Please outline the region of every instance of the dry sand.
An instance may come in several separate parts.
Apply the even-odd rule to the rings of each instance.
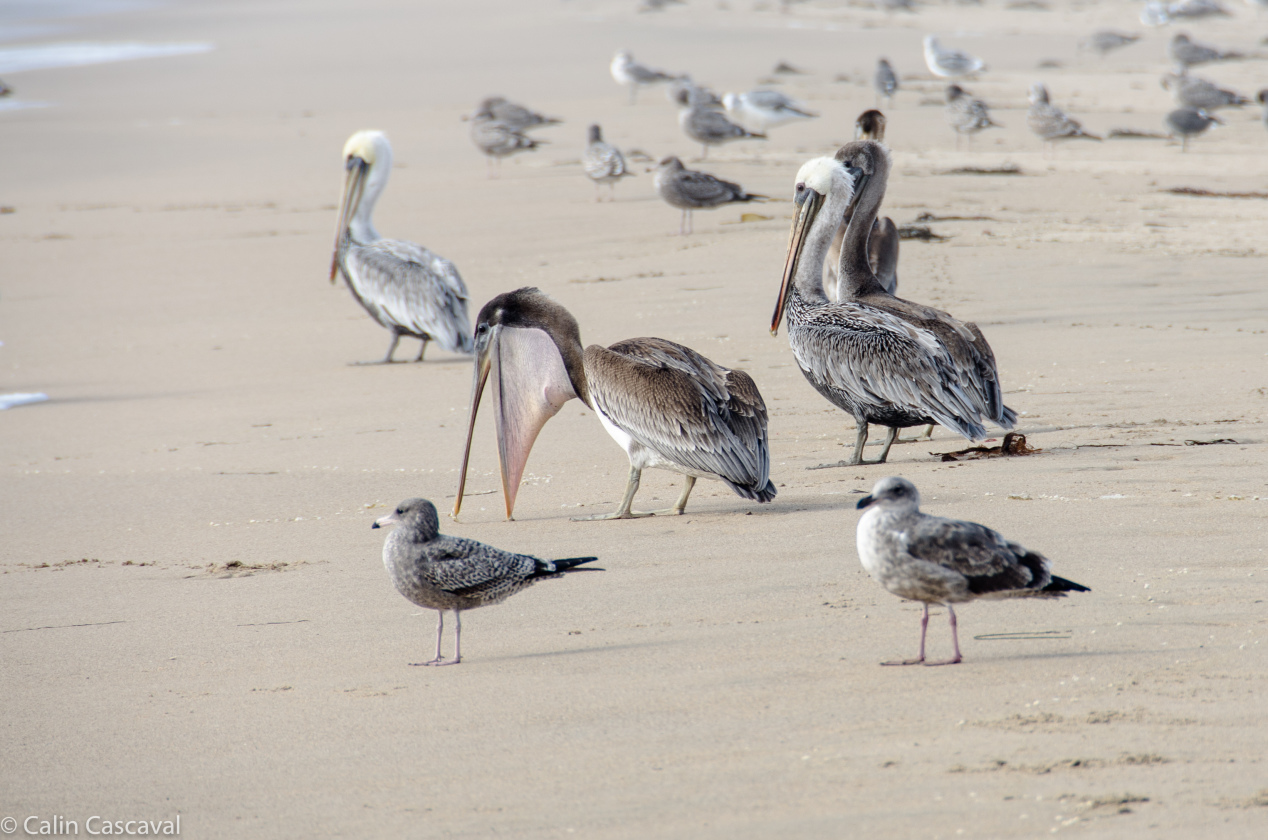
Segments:
[[[42,40],[216,44],[204,54],[9,75],[20,96],[56,105],[0,115],[0,254],[0,392],[46,391],[51,401],[0,413],[0,817],[181,819],[186,837],[600,837],[604,838],[1260,837],[1268,835],[1267,616],[1268,201],[1171,196],[1163,189],[1268,190],[1268,133],[1248,108],[1188,152],[1158,140],[1071,144],[1047,161],[1023,120],[1026,89],[1037,78],[1091,130],[1162,127],[1165,28],[1102,61],[1074,49],[1098,25],[1140,30],[1130,1],[1040,11],[951,5],[902,16],[812,1],[786,15],[739,0],[637,16],[626,2],[213,2],[202,0],[57,21]],[[464,516],[446,531],[543,556],[599,554],[607,571],[544,583],[497,608],[467,614],[465,663],[438,671],[407,666],[429,654],[435,618],[400,599],[383,571],[373,518],[408,495],[452,505],[470,387],[470,362],[433,349],[424,365],[348,366],[381,355],[388,338],[327,275],[344,138],[366,126],[390,133],[398,162],[376,218],[383,234],[420,241],[458,264],[478,306],[496,293],[535,283],[574,311],[587,343],[657,334],[753,373],[769,404],[775,503],[758,507],[702,481],[684,518],[576,523],[568,515],[607,510],[620,499],[627,461],[587,410],[574,401],[543,431],[512,523],[502,520],[491,419],[481,418]],[[882,53],[910,80],[888,113],[895,167],[885,211],[903,225],[923,212],[990,219],[931,223],[949,241],[903,243],[900,292],[982,325],[1035,457],[945,465],[932,455],[968,445],[940,429],[932,442],[897,446],[885,467],[806,471],[849,452],[853,424],[804,382],[785,342],[766,333],[787,237],[792,179],[800,163],[849,139],[855,114],[874,103],[867,78]],[[1053,558],[1057,572],[1094,590],[1061,602],[983,603],[960,611],[965,664],[950,668],[881,669],[879,661],[915,652],[919,607],[886,594],[862,572],[853,547],[857,495],[886,473],[916,481],[929,512],[984,522]],[[810,71],[784,86],[824,116],[712,154],[707,169],[781,201],[699,214],[687,239],[645,174],[618,185],[618,202],[598,205],[578,163],[590,121],[622,148],[695,157],[659,89],[629,107],[605,68],[616,48],[725,90],[751,87],[781,59]],[[918,50],[927,31],[984,56],[992,70],[970,86],[1006,125],[957,155]],[[459,116],[495,91],[568,120],[538,134],[552,143],[489,180]],[[1237,3],[1234,19],[1184,26],[1197,38],[1253,51],[1268,21]],[[1202,69],[1247,94],[1268,83],[1266,61]],[[673,500],[680,478],[652,471],[637,503]],[[947,169],[1008,163],[1024,176],[954,176]],[[929,628],[933,657],[949,647],[943,610]]]

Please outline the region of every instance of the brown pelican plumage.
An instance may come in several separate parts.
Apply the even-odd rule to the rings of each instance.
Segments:
[[[986,420],[1011,429],[1017,416],[1003,404],[993,353],[976,325],[961,322],[942,311],[897,298],[885,291],[868,261],[867,239],[885,190],[890,164],[888,151],[875,141],[856,141],[843,146],[833,158],[816,158],[804,164],[797,176],[795,195],[797,210],[771,331],[775,334],[786,310],[790,344],[803,375],[826,399],[854,416],[858,430],[853,457],[841,466],[884,462],[899,429],[936,422],[974,441],[984,438]],[[830,304],[822,287],[822,264],[837,226],[846,211],[851,219],[843,246],[839,270],[841,299]],[[870,422],[890,427],[884,449],[876,462],[861,460]]]
[[[401,335],[419,338],[423,342],[415,361],[422,361],[428,342],[434,340],[450,352],[471,353],[473,346],[467,311],[468,291],[454,264],[413,242],[380,238],[371,218],[377,200],[386,183],[392,164],[392,149],[385,135],[377,131],[358,131],[346,142],[343,153],[346,172],[330,275],[332,285],[341,272],[354,297],[378,323],[393,333],[389,349],[381,363],[390,363]]]
[[[649,515],[630,512],[643,469],[658,467],[686,475],[684,490],[672,509],[660,513],[682,514],[697,477],[720,479],[739,496],[765,503],[777,494],[770,480],[766,408],[753,380],[745,372],[724,368],[684,346],[660,338],[634,338],[606,347],[592,345],[583,349],[576,320],[566,309],[535,288],[527,287],[493,298],[479,312],[476,330],[476,361],[469,427],[454,515],[460,511],[476,415],[485,385],[491,379],[506,516],[511,517],[528,454],[541,428],[570,399],[577,398],[595,411],[605,429],[626,450],[631,466],[624,498],[616,512],[586,519],[628,518]]]

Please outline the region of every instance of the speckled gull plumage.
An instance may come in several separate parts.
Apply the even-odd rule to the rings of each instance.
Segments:
[[[596,201],[599,200],[599,185],[605,183],[609,185],[610,191],[614,195],[614,184],[622,178],[634,175],[622,154],[615,146],[603,141],[601,127],[596,124],[589,127],[588,144],[582,158],[583,169],[596,186]]]
[[[435,658],[419,665],[452,665],[461,662],[461,611],[498,604],[541,579],[558,577],[580,565],[595,561],[595,557],[571,558],[551,561],[501,550],[480,542],[441,534],[436,509],[430,501],[419,497],[402,501],[392,513],[377,520],[371,527],[395,527],[384,543],[383,562],[398,592],[415,605],[438,611],[438,620]],[[443,659],[441,651],[445,611],[454,612],[456,628],[454,657]]]
[[[920,649],[916,659],[883,663],[887,665],[927,664],[932,666],[962,662],[954,604],[983,599],[1064,597],[1067,593],[1091,591],[1086,586],[1052,575],[1048,558],[1006,539],[992,529],[975,523],[927,515],[919,510],[920,495],[912,482],[900,477],[886,477],[877,482],[871,494],[860,499],[856,507],[866,510],[857,525],[857,548],[860,561],[869,574],[888,591],[904,599],[923,602]],[[953,657],[943,662],[926,662],[925,645],[930,603],[947,606],[953,641]]]

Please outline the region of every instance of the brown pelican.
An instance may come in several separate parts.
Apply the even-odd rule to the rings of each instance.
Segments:
[[[883,142],[887,123],[885,115],[877,109],[870,109],[861,113],[856,120],[854,139],[868,139]]]
[[[595,344],[583,349],[576,319],[563,307],[535,288],[527,287],[493,298],[479,312],[476,331],[476,361],[469,429],[454,512],[456,517],[461,505],[476,414],[486,382],[491,377],[506,516],[510,520],[527,457],[540,429],[570,399],[577,398],[594,410],[606,431],[626,450],[631,465],[625,495],[616,512],[584,519],[616,519],[650,515],[630,511],[644,468],[661,468],[686,475],[684,489],[673,508],[659,513],[682,514],[697,477],[720,479],[739,496],[766,503],[777,494],[770,480],[766,408],[753,380],[745,372],[724,368],[684,346],[659,338],[633,338],[605,348]]]
[[[854,141],[842,147],[833,158],[816,158],[803,165],[797,176],[795,195],[797,210],[771,330],[774,335],[787,310],[790,344],[803,375],[826,399],[854,416],[858,430],[853,457],[840,466],[884,462],[899,429],[936,422],[972,440],[984,439],[986,420],[1011,429],[1017,416],[1003,404],[994,357],[977,326],[961,322],[942,311],[897,298],[885,291],[867,261],[867,239],[885,190],[890,164],[888,151],[875,141]],[[843,299],[830,304],[822,287],[822,264],[835,230],[846,211],[851,216],[839,267]],[[889,434],[879,460],[867,463],[861,459],[870,423],[889,426]]]
[[[392,333],[391,343],[382,363],[390,363],[401,335],[419,338],[423,342],[415,361],[422,361],[428,342],[434,340],[450,352],[471,353],[473,346],[467,311],[468,290],[454,264],[415,243],[381,238],[373,224],[372,213],[388,178],[392,163],[392,150],[385,134],[377,131],[360,131],[351,136],[343,150],[346,174],[330,274],[332,285],[341,272],[354,297],[377,322]]]

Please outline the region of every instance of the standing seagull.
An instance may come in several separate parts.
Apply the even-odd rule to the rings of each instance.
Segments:
[[[563,120],[545,116],[522,105],[512,102],[500,96],[485,98],[479,105],[471,118],[498,121],[518,131],[559,124]]]
[[[396,527],[384,543],[383,562],[399,593],[416,605],[438,611],[435,657],[430,661],[412,664],[428,666],[452,665],[461,662],[461,611],[497,604],[542,579],[559,577],[583,564],[595,561],[596,557],[571,558],[549,561],[501,550],[476,541],[439,534],[438,512],[429,500],[412,497],[400,503],[393,512],[375,521],[371,528]],[[453,611],[455,619],[455,650],[453,659],[443,659],[441,651],[444,611]]]
[[[689,234],[693,231],[692,210],[712,208],[726,204],[768,200],[767,196],[747,193],[740,185],[720,179],[708,173],[687,169],[678,158],[670,156],[661,161],[656,172],[654,184],[660,197],[670,205],[684,210],[680,225],[680,236]]]
[[[1050,560],[1002,537],[999,533],[980,524],[928,515],[919,511],[919,492],[911,482],[898,476],[878,480],[871,493],[858,501],[857,509],[866,509],[857,526],[857,550],[863,566],[876,581],[899,598],[923,602],[920,649],[916,659],[882,663],[886,665],[946,665],[962,662],[954,604],[973,600],[1035,597],[1046,598],[1065,597],[1066,593],[1091,591],[1085,586],[1050,574]],[[943,662],[927,662],[924,655],[930,603],[946,605],[953,639],[954,657]]]
[[[535,149],[543,142],[530,137],[519,129],[497,119],[478,116],[472,119],[471,138],[478,149],[487,156],[489,178],[494,176],[494,163],[499,167],[502,159],[522,151],[530,151]]]
[[[1081,49],[1096,51],[1102,58],[1107,54],[1112,51],[1129,45],[1139,40],[1141,35],[1124,33],[1111,30],[1098,30],[1079,45]]]
[[[1169,73],[1162,77],[1161,84],[1164,89],[1170,90],[1177,105],[1184,107],[1212,110],[1224,107],[1240,107],[1250,103],[1250,100],[1231,90],[1223,89],[1214,83],[1196,76]]]
[[[985,63],[980,59],[958,50],[943,47],[934,35],[929,35],[924,38],[924,56],[930,72],[941,78],[955,78],[972,75],[986,69]]]
[[[709,146],[744,139],[766,139],[764,134],[750,132],[745,128],[730,121],[724,114],[710,106],[697,102],[693,103],[689,94],[685,92],[679,94],[679,103],[683,106],[679,113],[679,124],[684,133],[690,138],[702,144],[702,159],[706,158]]]
[[[415,361],[422,362],[428,341],[435,340],[448,351],[469,354],[474,350],[467,311],[468,290],[454,264],[413,242],[380,238],[371,218],[376,203],[387,182],[392,163],[392,150],[386,135],[377,131],[358,131],[346,143],[343,152],[346,173],[330,275],[332,285],[341,272],[354,297],[377,322],[392,333],[392,339],[382,363],[390,363],[401,336],[412,336],[423,341]]]
[[[681,101],[680,97],[686,94],[689,104],[701,104],[713,107],[722,107],[723,103],[721,98],[712,90],[704,86],[694,83],[689,75],[684,74],[673,79],[667,86],[666,95],[670,102],[676,104]]]
[[[726,93],[723,97],[723,103],[726,110],[735,120],[747,128],[762,134],[772,128],[800,119],[817,118],[817,114],[806,109],[804,105],[778,91],[770,90],[756,90],[743,93]]]
[[[985,421],[1009,429],[1015,424],[1016,414],[1003,404],[994,355],[977,325],[962,322],[939,310],[897,298],[885,292],[868,261],[867,240],[884,194],[891,161],[883,145],[868,140],[844,145],[833,158],[817,158],[807,162],[798,173],[795,192],[796,215],[771,330],[773,336],[787,310],[790,346],[805,377],[821,395],[854,417],[858,431],[852,458],[832,467],[884,462],[900,428],[938,423],[974,441],[985,438]],[[842,248],[838,287],[842,299],[830,304],[823,290],[822,265],[840,219],[849,211],[850,222]],[[880,459],[866,463],[862,457],[871,422],[890,428]]]
[[[973,135],[980,131],[990,127],[1002,127],[991,119],[987,105],[980,99],[973,98],[958,85],[952,84],[946,90],[947,105],[944,110],[947,121],[956,133],[956,147],[958,151],[960,135],[967,136],[970,149]]]
[[[610,65],[610,71],[613,78],[618,84],[629,87],[629,104],[634,104],[636,100],[637,90],[640,85],[648,85],[672,80],[676,77],[661,71],[649,68],[635,61],[629,51],[621,50],[616,53]]]
[[[1181,108],[1172,111],[1165,116],[1165,123],[1174,135],[1179,135],[1182,140],[1182,152],[1186,152],[1189,137],[1203,133],[1213,124],[1223,124],[1221,120],[1203,109]]]
[[[1243,54],[1233,51],[1226,51],[1207,45],[1192,41],[1186,33],[1177,33],[1169,43],[1167,50],[1168,56],[1181,74],[1185,73],[1191,67],[1214,62],[1245,58]]]
[[[610,194],[614,201],[614,184],[623,177],[633,175],[620,151],[615,147],[603,140],[600,125],[594,124],[589,127],[588,144],[582,160],[583,167],[588,177],[594,181],[596,190],[595,196],[596,201],[600,201],[599,185],[606,182],[610,188]]]
[[[892,103],[892,97],[900,87],[898,77],[887,59],[881,57],[877,63],[877,67],[873,79],[873,85],[877,95],[876,104],[878,108],[883,97],[887,107]]]
[[[1045,143],[1045,149],[1049,143],[1055,148],[1055,144],[1058,140],[1081,138],[1099,141],[1103,138],[1084,131],[1080,122],[1068,116],[1061,110],[1050,104],[1048,92],[1043,84],[1037,82],[1032,84],[1029,95],[1030,105],[1027,117],[1028,127]]]
[[[644,468],[661,468],[686,475],[684,489],[673,508],[658,513],[681,515],[697,477],[719,479],[741,497],[765,503],[776,497],[776,488],[770,480],[766,408],[753,380],[745,372],[724,368],[687,347],[659,338],[633,338],[605,348],[595,344],[583,349],[576,320],[565,308],[530,286],[494,298],[482,308],[477,322],[476,364],[470,420],[454,514],[460,511],[475,419],[484,386],[492,373],[492,389],[504,499],[509,520],[531,447],[543,425],[570,399],[577,398],[595,411],[604,428],[629,455],[630,469],[625,495],[617,511],[583,519],[620,519],[650,515],[630,512]]]

